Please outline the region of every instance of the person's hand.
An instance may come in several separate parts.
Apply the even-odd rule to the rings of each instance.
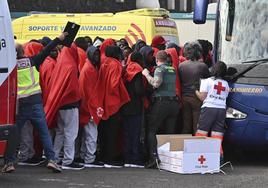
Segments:
[[[142,73],[144,76],[148,76],[150,74],[149,70],[145,68],[142,72]]]
[[[60,33],[62,34],[58,37],[60,41],[63,41],[68,34],[68,32],[62,32],[64,33]]]

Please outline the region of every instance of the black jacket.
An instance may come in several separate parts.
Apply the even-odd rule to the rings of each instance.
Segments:
[[[126,88],[128,92],[131,99],[130,102],[129,102],[122,107],[121,111],[123,115],[138,115],[142,113],[143,103],[143,97],[145,94],[145,89],[142,78],[142,74],[140,73],[139,73],[134,76],[134,77],[130,82],[126,82]]]

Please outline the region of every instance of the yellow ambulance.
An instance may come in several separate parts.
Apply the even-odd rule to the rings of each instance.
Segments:
[[[34,14],[16,19],[12,22],[14,33],[18,40],[22,40],[39,39],[45,36],[52,38],[58,36],[58,33],[63,30],[68,20],[69,21],[74,22],[81,26],[77,36],[89,36],[94,39],[97,36],[104,38],[112,38],[117,39],[124,38],[128,41],[130,45],[134,44],[138,39],[144,40],[147,44],[151,44],[152,38],[156,35],[162,35],[167,41],[179,44],[178,31],[175,21],[169,18],[169,12],[164,9],[139,9],[130,11],[120,12],[115,14],[111,13],[78,14]]]

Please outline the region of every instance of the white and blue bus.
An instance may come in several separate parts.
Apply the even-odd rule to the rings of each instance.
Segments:
[[[226,119],[227,130],[225,136],[225,140],[229,146],[235,146],[242,149],[268,149],[268,0],[218,0],[217,12],[215,26],[214,53],[214,62],[221,61],[225,62],[228,66],[229,84],[232,89],[228,98],[227,121]],[[194,23],[201,24],[206,22],[206,13],[208,4],[208,0],[195,0]]]

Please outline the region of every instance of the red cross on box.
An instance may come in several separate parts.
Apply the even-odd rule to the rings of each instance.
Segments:
[[[200,164],[203,164],[206,160],[207,159],[203,157],[205,156],[201,155],[199,159],[198,157],[198,162],[199,160]]]
[[[224,92],[226,88],[222,86],[222,82],[218,82],[218,85],[214,85],[214,89],[218,90],[217,91],[217,94],[220,95],[223,90]]]

